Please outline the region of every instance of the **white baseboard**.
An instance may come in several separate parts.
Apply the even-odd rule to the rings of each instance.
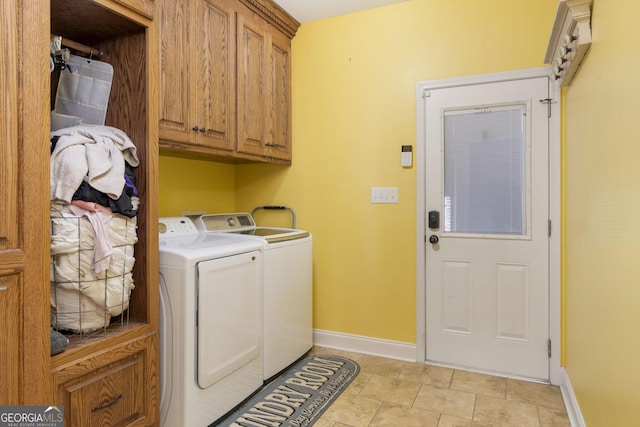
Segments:
[[[562,368],[562,383],[560,386],[565,405],[571,426],[574,427],[586,427],[586,424],[580,410],[578,402],[573,390],[568,374],[564,368]]]
[[[408,343],[354,335],[316,329],[314,332],[314,345],[341,350],[349,351],[407,361],[416,362],[416,345]]]

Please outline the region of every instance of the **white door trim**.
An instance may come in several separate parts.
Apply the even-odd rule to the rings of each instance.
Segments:
[[[425,124],[424,120],[425,108],[423,96],[425,90],[440,89],[449,87],[543,77],[552,78],[552,69],[548,67],[447,79],[418,82],[416,88],[417,137],[416,144],[417,190],[416,216],[417,220],[416,229],[416,299],[417,303],[416,312],[417,330],[416,345],[416,360],[423,363],[426,359],[426,295],[425,246],[426,224],[425,179]],[[551,342],[552,354],[550,360],[550,383],[557,385],[562,383],[561,358],[561,275],[560,270],[561,254],[560,250],[561,236],[561,162],[560,135],[560,96],[559,85],[553,81],[550,85],[551,105],[551,116],[549,126],[549,217],[552,223],[552,231],[549,243],[549,292],[549,335]]]

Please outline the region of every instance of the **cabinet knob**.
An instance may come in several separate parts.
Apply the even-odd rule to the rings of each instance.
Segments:
[[[197,124],[193,126],[192,129],[194,131],[198,131],[199,129],[198,125]]]
[[[206,129],[203,127],[198,130],[202,133],[205,133]]]

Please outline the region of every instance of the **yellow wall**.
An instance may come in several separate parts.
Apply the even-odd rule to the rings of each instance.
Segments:
[[[234,173],[235,167],[231,165],[160,156],[159,171],[159,216],[179,216],[183,210],[205,210],[210,213],[219,212],[235,212],[235,184]]]
[[[236,204],[240,210],[268,203],[291,205],[298,211],[299,226],[314,232],[314,328],[412,343],[416,341],[416,249],[416,168],[404,169],[400,163],[401,144],[416,145],[415,87],[419,81],[544,66],[543,61],[557,0],[457,0],[413,0],[381,8],[303,24],[293,42],[293,126],[294,160],[291,168],[255,165],[239,166],[236,172]],[[399,205],[371,205],[369,189],[378,186],[398,186]]]
[[[566,304],[566,368],[588,427],[640,426],[640,363],[640,269],[640,135],[640,55],[636,53],[640,30],[634,19],[640,15],[640,4],[637,0],[595,1],[592,18],[593,43],[586,59],[565,95],[566,185]]]

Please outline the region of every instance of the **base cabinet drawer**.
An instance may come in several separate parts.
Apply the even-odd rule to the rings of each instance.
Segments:
[[[155,425],[157,419],[156,414],[154,363],[150,357],[153,353],[155,340],[148,341],[143,339],[134,342],[115,351],[101,353],[80,363],[67,366],[56,373],[57,405],[63,405],[65,416],[65,426],[75,427],[132,426],[142,426]]]
[[[124,426],[129,425],[143,416],[144,389],[143,375],[144,373],[138,355],[134,355],[97,372],[92,373],[64,385],[65,392],[68,396],[70,421],[72,426]]]

